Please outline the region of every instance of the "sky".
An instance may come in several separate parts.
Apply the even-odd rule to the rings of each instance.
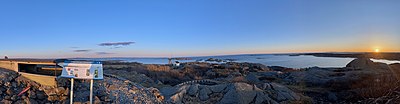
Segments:
[[[140,0],[44,0],[1,0],[0,5],[0,55],[6,55],[12,58],[40,58],[107,57],[167,57],[242,54],[312,52],[368,52],[378,49],[384,52],[400,52],[400,0],[394,0]]]

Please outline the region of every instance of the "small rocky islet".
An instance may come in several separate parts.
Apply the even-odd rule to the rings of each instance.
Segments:
[[[160,103],[185,104],[197,103],[238,104],[256,104],[325,103],[400,103],[400,89],[396,86],[399,86],[400,70],[400,64],[387,64],[374,62],[367,58],[357,58],[349,63],[346,67],[340,68],[323,68],[315,67],[299,69],[295,69],[276,66],[267,66],[255,63],[245,63],[229,62],[217,64],[218,63],[195,62],[183,63],[179,66],[117,62],[104,62],[104,68],[105,76],[104,80],[96,80],[94,86],[94,103],[99,104],[117,103],[120,104],[141,103],[154,104]],[[0,69],[0,102],[7,104],[36,104],[51,103],[62,104],[69,103],[70,81],[67,79],[57,79],[57,87],[52,87],[41,85],[22,76],[15,72],[4,69]],[[89,99],[89,81],[83,80],[77,80],[74,89],[74,101],[77,103],[88,103]],[[28,86],[32,87],[27,92],[18,96],[18,93]]]

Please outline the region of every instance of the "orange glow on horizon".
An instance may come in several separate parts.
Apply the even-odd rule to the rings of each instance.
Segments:
[[[379,50],[378,48],[374,50],[377,54],[378,53],[380,52],[380,48]]]

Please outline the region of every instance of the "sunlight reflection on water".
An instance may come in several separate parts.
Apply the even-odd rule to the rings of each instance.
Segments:
[[[400,63],[400,61],[395,60],[391,60],[377,59],[370,59],[375,62],[379,62],[389,64]]]

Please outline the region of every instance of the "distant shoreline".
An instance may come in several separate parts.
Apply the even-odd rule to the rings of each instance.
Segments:
[[[293,54],[289,54],[292,56],[305,55],[309,55],[317,57],[329,57],[346,58],[372,58],[377,59],[392,60],[396,60],[400,61],[400,53],[396,52],[381,53],[367,52],[361,52],[359,53],[309,53]]]
[[[383,52],[379,53],[369,52],[317,52],[313,53],[280,53],[260,54],[240,54],[220,55],[200,56],[175,57],[111,57],[91,58],[87,58],[83,57],[81,58],[77,57],[73,58],[12,58],[12,57],[8,60],[16,60],[14,59],[21,60],[45,60],[64,59],[133,59],[131,58],[136,59],[134,58],[141,59],[166,59],[171,58],[175,59],[186,58],[203,58],[212,57],[231,56],[235,56],[246,55],[250,56],[269,55],[275,55],[279,56],[282,55],[293,56],[308,55],[318,57],[326,57],[345,58],[362,58],[360,57],[369,58],[379,59],[390,60],[396,60],[400,61],[400,52]],[[5,59],[0,59],[0,60],[4,60]]]

